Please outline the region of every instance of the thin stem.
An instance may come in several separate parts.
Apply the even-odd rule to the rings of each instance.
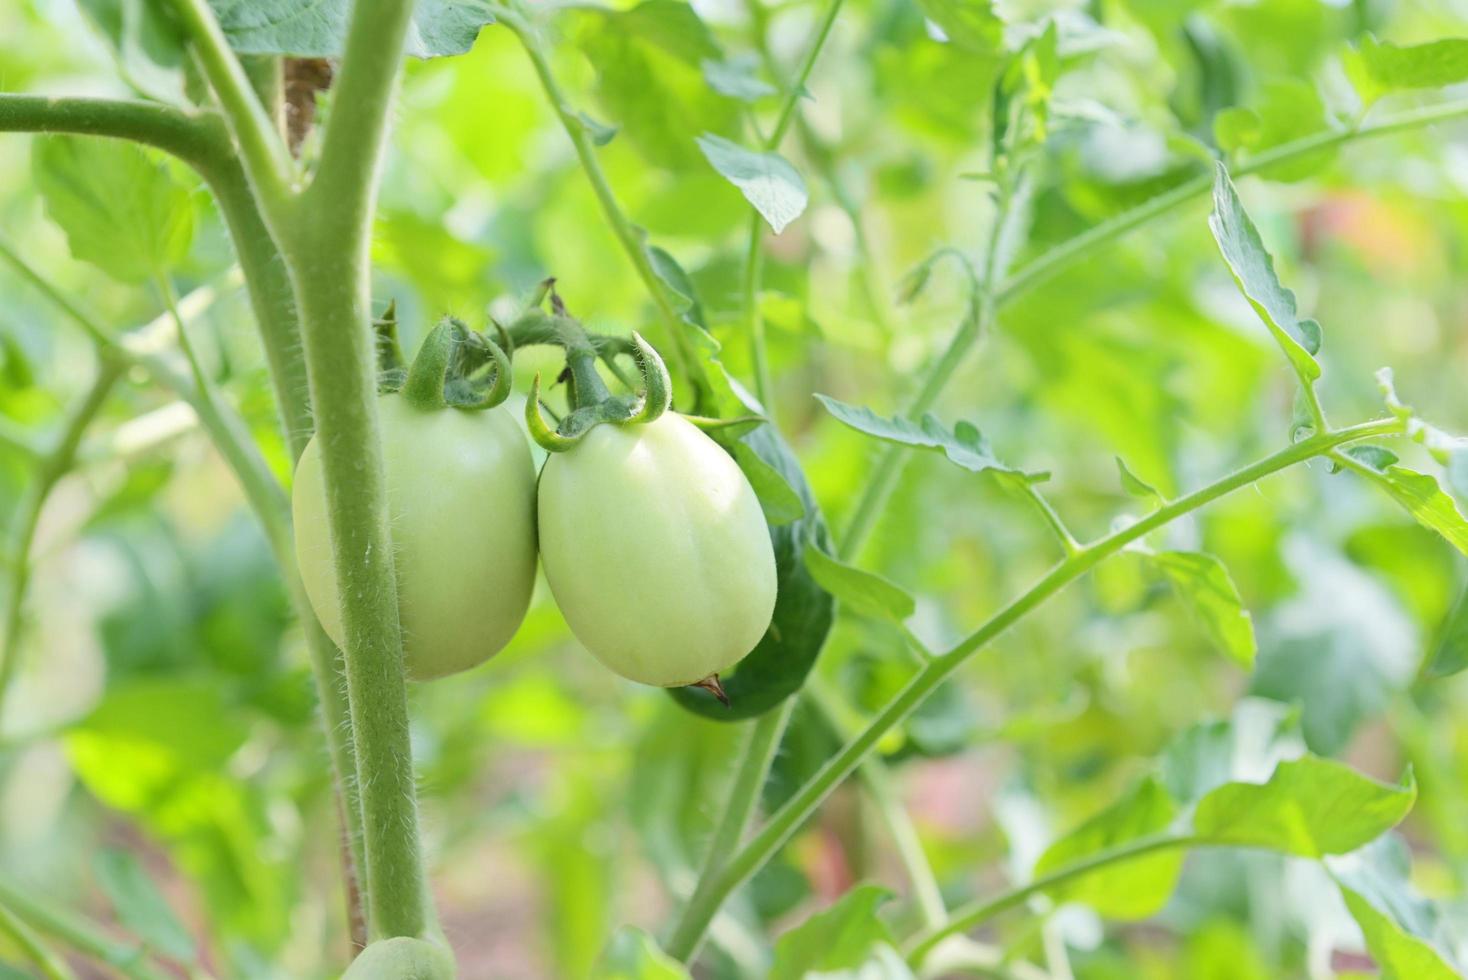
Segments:
[[[349,713],[335,646],[322,630],[305,596],[294,557],[288,500],[251,438],[243,420],[225,409],[218,400],[204,398],[190,377],[179,371],[163,354],[170,331],[168,322],[162,319],[120,338],[101,326],[65,293],[26,261],[12,246],[0,237],[0,257],[70,319],[100,348],[111,356],[144,369],[154,381],[188,403],[236,478],[263,528],[305,633],[308,653],[322,711],[323,728],[347,818],[344,830],[357,868],[364,867],[360,809],[356,791],[356,770]],[[216,292],[204,287],[174,305],[181,319],[211,302]]]
[[[147,964],[144,948],[137,944],[119,942],[89,921],[61,908],[52,906],[37,898],[35,889],[23,887],[7,878],[0,877],[0,904],[12,910],[33,928],[98,961],[111,967],[130,980],[166,980],[163,974]]]
[[[967,659],[1094,566],[1154,530],[1233,491],[1293,465],[1324,454],[1341,445],[1376,436],[1401,434],[1404,424],[1398,419],[1383,419],[1312,436],[1168,504],[1131,525],[1086,546],[1057,566],[966,638],[921,669],[856,737],[849,741],[769,819],[763,828],[727,863],[701,901],[688,903],[667,950],[682,960],[696,947],[708,925],[725,899],[773,855],[837,785],[854,771],[888,731],[900,723]]]
[[[193,49],[200,67],[215,93],[239,149],[244,166],[262,204],[268,209],[285,205],[293,177],[294,165],[276,127],[272,123],[241,63],[231,48],[206,0],[175,0],[174,5],[193,44]]]
[[[1127,862],[1158,851],[1194,846],[1204,842],[1190,835],[1170,834],[1138,839],[1096,853],[991,898],[970,903],[956,910],[947,921],[938,926],[929,928],[915,937],[907,954],[908,961],[915,967],[940,943],[950,936],[969,931],[1003,912],[1022,904],[1032,897],[1052,890],[1114,864]]]
[[[7,553],[11,570],[3,629],[0,633],[0,712],[4,708],[9,690],[18,669],[23,607],[31,575],[29,558],[44,507],[53,488],[72,468],[83,437],[110,395],[124,367],[112,358],[104,356],[98,368],[97,375],[83,398],[69,413],[52,448],[38,460],[31,483],[18,510]]]
[[[756,209],[751,208],[741,295],[757,394],[767,416],[774,421],[773,385],[769,368],[765,325],[758,304],[762,266],[761,240],[763,218]],[[799,103],[810,75],[842,7],[845,0],[830,0],[794,79],[789,84],[774,127],[762,143],[763,152],[776,152],[798,114]],[[763,26],[765,18],[762,8],[755,12],[754,20]]]
[[[891,782],[888,770],[879,757],[871,756],[862,762],[858,775],[886,827],[909,879],[925,928],[936,928],[947,920],[948,914],[934,871],[923,850],[921,841],[908,813]],[[842,710],[840,695],[824,677],[814,673],[807,682],[805,691],[830,728],[838,737],[851,738],[857,733],[847,720],[848,712]]]
[[[784,731],[795,706],[795,697],[790,697],[775,709],[760,716],[750,724],[742,760],[729,789],[722,815],[709,842],[690,903],[699,900],[699,894],[710,887],[727,860],[740,846],[755,811]]]
[[[999,309],[1066,267],[1089,256],[1129,232],[1211,191],[1212,174],[1205,174],[1186,182],[1055,246],[1017,269],[993,292],[993,308]],[[1315,134],[1277,146],[1235,166],[1231,171],[1235,177],[1253,174],[1300,157],[1359,140],[1422,127],[1468,116],[1468,101],[1457,101],[1396,114],[1350,130]],[[860,547],[893,490],[908,450],[897,445],[884,450],[859,494],[849,529],[843,539],[842,557],[851,557]],[[957,330],[942,354],[933,363],[907,413],[910,418],[920,417],[941,393],[985,324],[980,324],[973,330]]]
[[[213,385],[198,358],[188,334],[184,319],[179,310],[177,293],[170,278],[165,273],[157,276],[157,287],[165,306],[165,310],[172,320],[176,330],[178,345],[184,355],[197,389],[202,398],[214,400]]]
[[[551,68],[548,57],[534,25],[522,16],[520,11],[492,4],[495,14],[519,39],[549,101],[573,146],[582,170],[588,181],[614,234],[653,301],[663,325],[678,374],[701,388],[707,386],[686,332],[686,327],[667,288],[653,266],[640,230],[634,227],[623,211],[598,160],[595,147],[586,128],[567,101]]]
[[[1058,513],[1035,484],[1022,476],[1017,476],[1014,482],[1023,494],[1030,500],[1041,515],[1049,529],[1056,538],[1067,557],[1073,556],[1081,550],[1081,546]]]
[[[374,335],[370,305],[370,237],[378,181],[386,151],[389,112],[400,72],[414,0],[355,0],[331,116],[325,130],[320,168],[294,211],[272,225],[287,260],[301,320],[306,365],[315,416],[345,637],[344,664],[362,819],[365,893],[370,938],[420,937],[430,930],[433,914],[421,849],[394,563],[388,519],[385,469],[378,424]]]
[[[36,966],[46,980],[76,980],[76,974],[45,945],[44,941],[2,903],[0,903],[0,933],[10,938],[32,964]]]
[[[1001,307],[1052,275],[1133,230],[1209,192],[1212,186],[1211,171],[1184,183],[1059,244],[1022,266],[1006,280],[996,297]],[[1360,140],[1423,127],[1468,116],[1468,101],[1454,101],[1391,115],[1353,129],[1318,133],[1274,147],[1231,167],[1232,176],[1238,177],[1256,173],[1298,158]]]
[[[741,282],[741,308],[744,314],[757,396],[767,419],[774,423],[776,409],[773,400],[773,387],[768,358],[765,325],[759,305],[759,295],[762,270],[761,242],[763,217],[755,210],[751,209],[744,269]]]
[[[767,152],[776,150],[782,142],[796,116],[800,101],[805,92],[807,82],[843,6],[845,0],[828,0],[820,22],[795,77],[789,84],[774,127],[765,140],[764,147]]]

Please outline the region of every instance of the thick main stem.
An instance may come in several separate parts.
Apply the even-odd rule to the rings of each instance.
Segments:
[[[299,310],[326,495],[326,505],[345,634],[344,664],[355,748],[365,856],[365,882],[370,937],[423,936],[433,920],[421,850],[394,564],[388,522],[385,472],[377,419],[375,345],[370,312],[370,230],[386,142],[389,112],[414,4],[411,0],[357,0],[354,6],[332,114],[324,134],[321,164],[311,185],[274,229],[287,257]]]
[[[840,782],[850,775],[886,733],[905,719],[967,659],[1097,564],[1145,535],[1233,491],[1300,462],[1328,453],[1339,446],[1372,437],[1402,433],[1403,422],[1388,418],[1310,437],[1164,506],[1140,520],[1096,542],[1081,548],[949,651],[926,664],[876,716],[785,803],[735,857],[731,858],[700,901],[691,901],[685,909],[668,946],[668,953],[684,961],[691,956],[721,904],[779,849]]]

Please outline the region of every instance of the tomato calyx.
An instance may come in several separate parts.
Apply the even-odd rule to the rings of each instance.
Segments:
[[[660,354],[636,331],[630,339],[591,334],[570,314],[554,288],[554,278],[542,283],[528,306],[503,333],[514,347],[535,344],[558,346],[564,349],[566,368],[557,379],[567,383],[569,412],[549,422],[541,398],[541,378],[537,373],[526,406],[526,424],[532,438],[549,452],[566,452],[596,426],[608,423],[619,425],[647,424],[659,418],[671,406],[672,382]],[[629,394],[613,394],[597,369],[599,361],[631,387],[616,360],[621,354],[631,357],[641,378],[641,389]],[[549,298],[549,313],[540,307]]]
[[[424,339],[411,364],[406,367],[397,341],[395,307],[391,303],[381,319],[374,321],[379,369],[378,393],[398,393],[413,406],[428,412],[451,407],[471,411],[488,409],[503,403],[511,391],[512,377],[510,357],[505,347],[453,317],[444,317]]]

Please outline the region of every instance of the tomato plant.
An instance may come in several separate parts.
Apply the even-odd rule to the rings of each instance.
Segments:
[[[0,976],[481,978],[1008,977],[1460,977],[1468,960],[1468,732],[1461,679],[1468,658],[1468,416],[1464,409],[1462,136],[1468,123],[1468,19],[1451,4],[1110,0],[525,3],[521,0],[271,0],[23,0],[0,9],[0,604]]]

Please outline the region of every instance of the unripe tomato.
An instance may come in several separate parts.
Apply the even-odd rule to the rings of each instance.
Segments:
[[[371,942],[357,956],[343,976],[341,980],[453,980],[456,972],[453,958],[444,948],[428,940],[405,937],[399,937]]]
[[[526,438],[515,418],[503,406],[480,411],[418,409],[400,395],[383,395],[378,400],[406,669],[411,679],[431,679],[477,666],[499,651],[519,628],[533,590],[536,555],[534,506],[535,475]],[[320,451],[313,436],[297,465],[293,495],[297,560],[311,604],[328,635],[341,647],[344,643],[335,569],[329,539]]]
[[[543,569],[557,603],[579,641],[611,670],[634,681],[668,687],[692,684],[736,664],[758,643],[771,621],[776,595],[776,567],[769,531],[753,489],[730,456],[692,423],[671,412],[647,424],[595,426],[573,449],[549,456],[540,476],[538,519]]]

